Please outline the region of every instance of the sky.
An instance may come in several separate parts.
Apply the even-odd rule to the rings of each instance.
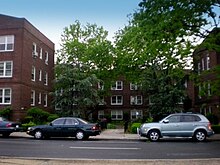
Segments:
[[[56,50],[60,48],[60,39],[63,32],[64,28],[70,26],[68,25],[74,24],[77,19],[82,25],[86,25],[86,23],[95,24],[102,27],[110,33],[108,39],[112,40],[112,38],[117,31],[123,27],[128,24],[129,19],[128,15],[134,13],[137,9],[139,3],[143,0],[1,0],[0,13],[7,15],[26,19],[39,30],[55,44],[55,48]]]

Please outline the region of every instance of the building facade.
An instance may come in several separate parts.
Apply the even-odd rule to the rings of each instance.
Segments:
[[[0,14],[0,110],[6,107],[10,107],[12,109],[11,120],[21,121],[25,116],[28,109],[32,107],[38,107],[43,109],[47,111],[52,111],[51,103],[52,99],[49,93],[53,90],[54,70],[54,43],[52,42],[43,34],[29,22],[24,18],[19,18],[3,15]]]
[[[216,115],[220,120],[220,97],[218,93],[220,93],[215,91],[216,89],[219,91],[219,84],[217,84],[220,78],[219,76],[220,72],[217,71],[217,68],[220,67],[220,52],[214,49],[209,49],[204,46],[194,51],[193,56],[195,73],[198,75],[197,85],[195,85],[194,100],[194,106],[196,111],[206,115],[210,113]],[[215,29],[210,35],[219,36],[216,34],[220,34],[220,30],[219,29]],[[219,40],[218,42],[213,43],[211,44],[216,44],[220,46]],[[212,41],[216,41],[218,40],[213,39],[212,40]],[[206,40],[203,42],[207,42]]]

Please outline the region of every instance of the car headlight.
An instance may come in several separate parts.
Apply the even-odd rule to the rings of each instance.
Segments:
[[[26,130],[30,131],[34,128],[30,127],[27,127],[29,128]]]

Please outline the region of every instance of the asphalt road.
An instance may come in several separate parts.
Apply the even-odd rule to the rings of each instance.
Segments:
[[[133,159],[186,159],[201,159],[220,158],[220,154],[219,149],[220,145],[220,141],[210,141],[201,143],[195,142],[188,140],[164,140],[156,143],[148,142],[145,140],[105,140],[91,139],[87,141],[78,141],[71,138],[59,139],[41,140],[37,140],[30,138],[8,137],[10,138],[0,138],[0,157],[9,157],[42,158],[69,159],[122,159],[126,160]]]

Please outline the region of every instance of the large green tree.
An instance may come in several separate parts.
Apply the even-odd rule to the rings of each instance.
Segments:
[[[143,0],[139,5],[139,9],[131,16],[130,24],[120,31],[118,33],[116,37],[117,58],[115,67],[119,73],[124,73],[129,80],[136,81],[140,81],[143,83],[146,92],[151,100],[152,103],[150,107],[151,113],[158,114],[170,113],[178,110],[178,105],[185,96],[183,82],[185,75],[184,68],[191,66],[190,57],[198,42],[206,37],[210,32],[212,28],[218,26],[218,15],[214,12],[219,6],[219,1],[215,0],[206,0],[202,1],[198,0],[190,1],[192,0]]]
[[[110,41],[107,40],[107,31],[104,30],[103,27],[99,27],[95,24],[86,24],[84,27],[79,21],[75,21],[75,23],[65,28],[62,37],[62,41],[61,48],[57,54],[56,75],[56,105],[59,105],[66,112],[77,113],[83,115],[83,117],[87,117],[92,111],[100,102],[99,92],[97,88],[98,82],[107,81],[110,74],[108,72],[112,70],[113,56],[113,47]]]

